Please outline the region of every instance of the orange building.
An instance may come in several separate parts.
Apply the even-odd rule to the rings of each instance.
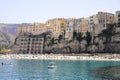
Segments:
[[[89,27],[89,18],[81,18],[80,27],[82,29],[80,29],[83,34],[84,34],[88,31]]]

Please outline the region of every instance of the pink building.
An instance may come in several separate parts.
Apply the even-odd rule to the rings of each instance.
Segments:
[[[43,34],[41,33],[47,32],[48,29],[47,28],[46,24],[40,23],[33,23],[33,24],[26,26],[24,26],[18,27],[18,35],[20,33],[24,33],[28,32],[33,34],[34,35]]]

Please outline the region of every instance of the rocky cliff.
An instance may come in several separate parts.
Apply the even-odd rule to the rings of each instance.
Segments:
[[[115,52],[120,53],[120,33],[116,33],[116,34],[112,36],[112,40],[111,41],[108,45],[107,47],[110,52]]]
[[[26,23],[22,24],[5,24],[1,23],[0,26],[0,47],[3,48],[7,48],[12,45],[14,44],[15,38],[17,35],[17,28],[20,26],[28,25]]]
[[[116,33],[116,34],[112,36],[112,38],[111,42],[108,43],[105,51],[105,45],[106,45],[104,36],[103,38],[98,37],[96,39],[95,37],[94,43],[89,45],[88,47],[87,44],[87,43],[85,39],[84,39],[80,42],[76,40],[77,41],[66,42],[64,39],[63,41],[59,43],[59,42],[52,45],[48,46],[45,47],[45,53],[57,53],[55,54],[62,53],[120,53],[120,33]]]

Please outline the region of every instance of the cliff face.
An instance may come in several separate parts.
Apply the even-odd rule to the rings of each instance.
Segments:
[[[0,24],[0,31],[5,32],[3,33],[8,33],[12,35],[16,36],[17,30],[17,26],[18,28],[19,24]]]
[[[81,42],[76,41],[78,40],[75,41],[67,42],[63,40],[63,41],[59,43],[59,42],[55,44],[48,46],[45,47],[45,52],[48,53],[57,53],[55,54],[62,53],[120,53],[120,33],[116,33],[116,34],[112,36],[111,42],[108,43],[106,47],[106,51],[105,49],[105,45],[106,45],[105,41],[105,37],[100,38],[100,37],[95,38],[94,43],[95,44],[90,44],[88,47],[87,44],[86,40],[83,39]]]
[[[52,53],[57,54],[61,53],[59,54],[66,53],[64,54],[77,53],[112,53],[110,52],[114,53],[117,52],[115,53],[120,53],[120,34],[116,34],[112,36],[112,38],[111,42],[108,43],[106,49],[108,51],[105,51],[105,44],[106,46],[105,42],[105,38],[104,37],[102,38],[99,37],[95,38],[94,43],[95,44],[90,43],[92,44],[87,45],[87,43],[85,39],[84,39],[81,41],[80,42],[76,40],[67,41],[63,39],[60,40],[62,41],[59,41],[55,40],[52,44],[46,43],[46,41],[49,42],[51,41],[46,40],[45,42],[44,53]]]
[[[57,43],[53,45],[49,46],[46,46],[45,49],[45,53],[57,53],[55,54],[61,53],[59,54],[64,53],[79,53],[79,43],[77,42],[73,42],[67,43],[64,41],[60,42],[62,43]]]
[[[15,38],[17,35],[17,28],[20,26],[27,25],[25,23],[23,24],[2,24],[1,22],[0,27],[0,47],[2,48],[6,48],[14,44]]]
[[[107,46],[110,52],[116,52],[120,53],[120,33],[116,33],[113,37],[112,35],[112,39],[111,42],[107,45],[109,46]]]
[[[99,51],[98,46],[94,45],[86,46],[87,44],[86,40],[83,39],[81,42],[76,41],[78,40],[69,42],[64,41],[60,43],[54,44],[50,46],[46,46],[45,48],[45,52],[48,53],[57,53],[55,54],[62,53],[80,53],[93,52],[98,52]]]
[[[7,48],[10,44],[11,43],[10,38],[8,35],[0,31],[0,48]]]
[[[0,45],[1,43],[0,47],[3,48],[7,48],[13,44],[16,36],[17,30],[17,26],[19,25],[15,24],[0,24]]]

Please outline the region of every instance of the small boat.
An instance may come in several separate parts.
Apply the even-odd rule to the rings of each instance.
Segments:
[[[54,69],[56,66],[54,62],[50,62],[48,66],[48,69]]]

